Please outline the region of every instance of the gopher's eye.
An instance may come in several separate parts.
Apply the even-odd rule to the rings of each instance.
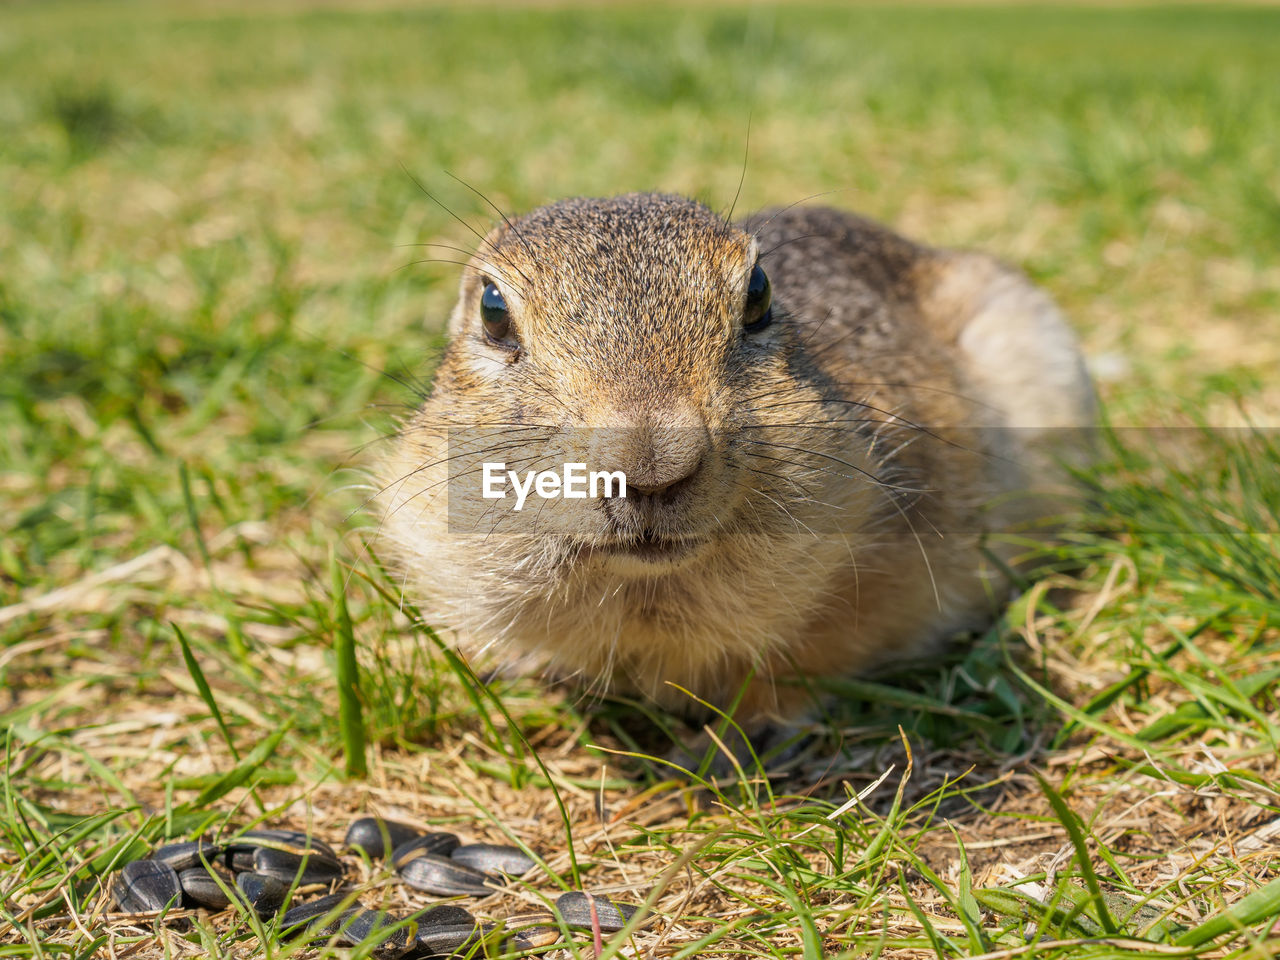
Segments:
[[[753,269],[748,280],[746,300],[743,322],[745,332],[752,333],[764,329],[772,322],[771,297],[771,287],[769,279],[758,263]]]
[[[509,332],[510,324],[510,315],[505,299],[494,283],[490,282],[486,284],[482,293],[480,307],[481,318],[485,331],[489,337],[495,340],[503,340]]]

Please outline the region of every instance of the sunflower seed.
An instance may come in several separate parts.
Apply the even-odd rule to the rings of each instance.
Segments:
[[[339,892],[291,907],[281,918],[280,929],[285,936],[295,935],[322,918],[336,910],[351,906],[356,903],[353,894],[349,892]],[[339,915],[332,919],[337,920]]]
[[[347,847],[364,851],[370,858],[376,859],[388,856],[400,845],[419,835],[420,831],[406,824],[375,817],[364,817],[356,820],[349,827],[344,842]]]
[[[500,873],[519,877],[537,865],[529,855],[514,846],[481,843],[455,847],[450,854],[451,859],[486,873]]]
[[[216,910],[226,908],[231,902],[226,892],[219,885],[215,875],[227,889],[235,888],[235,878],[222,867],[211,864],[209,868],[199,866],[180,871],[178,875],[185,898],[197,905]]]
[[[423,927],[434,926],[453,926],[470,924],[474,926],[478,922],[474,916],[463,907],[453,904],[440,904],[417,911],[409,916],[418,923],[420,931]]]
[[[397,845],[391,855],[391,862],[396,868],[420,855],[429,853],[447,856],[459,845],[459,839],[454,833],[436,832],[417,836]]]
[[[309,939],[313,942],[323,940],[327,941],[338,935],[346,926],[359,910],[363,909],[357,901],[353,905],[343,910],[336,916],[329,919],[325,923],[314,922],[308,925],[306,929]]]
[[[473,922],[457,924],[436,924],[418,927],[416,938],[417,947],[423,954],[431,956],[446,957],[457,953],[474,944],[491,927]]]
[[[615,932],[622,929],[630,918],[636,913],[637,907],[625,904],[615,904],[606,897],[599,895],[590,896],[581,892],[569,892],[560,896],[555,903],[555,907],[568,926],[592,928],[591,907],[590,901],[594,900],[595,910],[600,930],[606,932]]]
[[[302,885],[331,882],[335,880],[341,880],[345,870],[339,860],[318,854],[304,856],[268,847],[259,847],[253,855],[253,871],[290,883],[296,882]]]
[[[176,901],[180,902],[182,889],[177,873],[170,865],[162,861],[148,860],[138,860],[126,864],[119,873],[113,887],[113,893],[123,912],[135,913],[162,910]]]
[[[154,850],[149,859],[166,863],[179,873],[186,870],[199,867],[205,862],[211,862],[221,855],[223,849],[221,845],[202,840],[188,842],[182,842],[164,845]]]
[[[442,856],[431,854],[423,854],[405,863],[399,870],[402,880],[412,888],[439,895],[462,895],[483,896],[492,891],[485,885],[488,878],[484,873]]]
[[[289,889],[288,884],[272,876],[249,872],[244,872],[236,876],[236,885],[242,895],[242,899],[261,917],[269,916],[277,912],[283,904]]]
[[[338,933],[338,942],[351,946],[359,946],[367,942],[381,940],[372,952],[371,956],[390,959],[402,956],[415,946],[418,929],[416,922],[410,921],[401,925],[401,919],[390,914],[368,910],[356,910]],[[388,929],[399,926],[394,932],[387,934]]]

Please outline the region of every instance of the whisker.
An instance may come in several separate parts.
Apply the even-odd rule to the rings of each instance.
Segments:
[[[816,199],[844,192],[844,188],[817,193],[802,198],[782,208],[777,211],[760,225],[754,229],[753,234],[758,237],[759,233],[779,216],[789,211],[800,204]]]
[[[421,182],[402,162],[401,167],[405,174],[411,179],[421,192],[434,202],[442,209],[479,239],[482,247],[486,244],[516,271],[531,286],[533,281],[512,261],[502,253],[502,251],[489,242],[485,236],[441,201],[424,186]]]
[[[728,212],[723,219],[731,222],[738,201],[743,187],[748,163],[750,144],[751,124],[752,118],[749,113],[748,119],[740,178]]]
[[[785,449],[830,460],[848,467],[877,486],[886,489],[904,493],[929,493],[933,490],[907,487],[891,483],[856,465],[833,455],[803,447],[794,446],[767,441],[747,440],[743,443],[751,445],[760,445],[778,449]],[[854,476],[847,479],[856,479]]]
[[[449,456],[438,458],[418,466],[405,475],[389,482],[377,490],[346,517],[348,521],[358,512],[364,509],[394,486],[404,483],[414,476],[465,456],[480,456],[503,448],[506,444],[496,443],[489,447],[476,450],[464,449]],[[495,437],[505,437],[522,429],[536,429],[522,426],[485,437],[486,440]],[[536,439],[527,442],[540,442]],[[431,484],[426,489],[438,484]]]
[[[446,170],[445,174],[470,190],[496,212],[505,224],[523,245],[531,260],[537,261],[535,253],[525,237],[521,235],[507,215],[487,196],[468,182]]]
[[[326,348],[335,350],[339,356],[359,364],[369,370],[412,392],[417,392],[414,384],[393,374],[386,370],[369,363],[349,352],[333,346],[318,335],[303,329],[304,335],[310,336],[319,343],[323,344]]]
[[[403,264],[395,270],[398,271],[417,265],[440,263],[444,263],[462,267],[467,267],[468,263],[464,261],[453,260],[446,258],[426,258],[413,261]]]
[[[915,430],[958,449],[967,450],[963,445],[941,436],[924,426],[892,412],[863,401],[825,397],[817,401],[802,399],[776,403],[761,407],[750,407],[752,413],[789,406],[802,405],[844,404],[862,407],[890,418],[885,424],[900,425]],[[743,402],[749,404],[752,400],[748,400]]]
[[[778,250],[793,243],[808,239],[818,238],[835,239],[826,234],[808,234],[789,238],[779,242],[760,255],[761,261]]]
[[[418,247],[445,249],[459,253],[468,258],[467,262],[462,262],[444,259],[424,261],[417,261],[413,263],[434,262],[447,262],[467,266],[473,261],[479,266],[505,284],[511,285],[511,279],[505,269],[477,250],[473,250],[452,244],[437,242],[415,242],[395,245],[397,249]]]
[[[795,526],[804,530],[811,536],[816,539],[818,538],[816,533],[799,519],[782,503],[760,490],[744,483],[730,478],[729,481],[745,488],[754,493],[759,494],[779,508],[782,512]]]

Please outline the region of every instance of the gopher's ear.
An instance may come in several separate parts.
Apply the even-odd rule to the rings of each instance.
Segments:
[[[491,229],[477,247],[464,270],[460,283],[457,302],[448,322],[448,334],[451,339],[470,329],[472,323],[478,323],[479,297],[484,285],[483,278],[489,278],[503,287],[507,277],[517,274],[513,265],[506,263],[498,251],[499,245],[508,229],[505,224]]]

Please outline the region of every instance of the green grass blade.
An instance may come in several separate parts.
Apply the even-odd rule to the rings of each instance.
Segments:
[[[241,758],[203,671],[194,655],[189,643],[182,630],[176,623],[170,622],[179,643],[184,662],[201,698],[209,709],[233,758],[238,762]]]
[[[281,727],[259,742],[250,753],[231,770],[225,774],[199,794],[186,808],[193,810],[198,810],[213,803],[244,783],[272,756],[284,737],[293,726],[293,722],[291,718],[285,720]]]
[[[335,557],[331,555],[330,565],[333,596],[335,632],[333,641],[335,654],[339,712],[339,724],[346,760],[346,775],[351,778],[362,779],[367,776],[366,735],[360,691],[359,668],[356,656],[354,631],[346,598],[346,578]]]
[[[1262,888],[1247,895],[1231,907],[1207,921],[1175,938],[1175,944],[1193,947],[1198,947],[1231,932],[1242,932],[1254,924],[1280,918],[1280,879],[1275,879]]]
[[[251,660],[239,620],[230,602],[214,580],[212,557],[205,540],[195,499],[191,489],[190,476],[185,462],[179,462],[179,477],[185,511],[203,564],[210,577],[214,592],[227,624],[227,638],[231,651],[240,665],[248,670]]]
[[[984,952],[989,948],[981,928],[981,913],[978,902],[974,895],[971,869],[966,849],[954,825],[948,824],[956,843],[960,864],[955,901],[955,908],[969,936],[969,947],[975,954]]]
[[[1114,935],[1119,932],[1109,912],[1100,883],[1093,868],[1078,818],[1065,802],[1061,795],[1037,772],[1035,776],[1058,819],[1064,827],[1076,852],[1076,857],[1086,884],[1092,896],[1100,923],[1107,935]]]

